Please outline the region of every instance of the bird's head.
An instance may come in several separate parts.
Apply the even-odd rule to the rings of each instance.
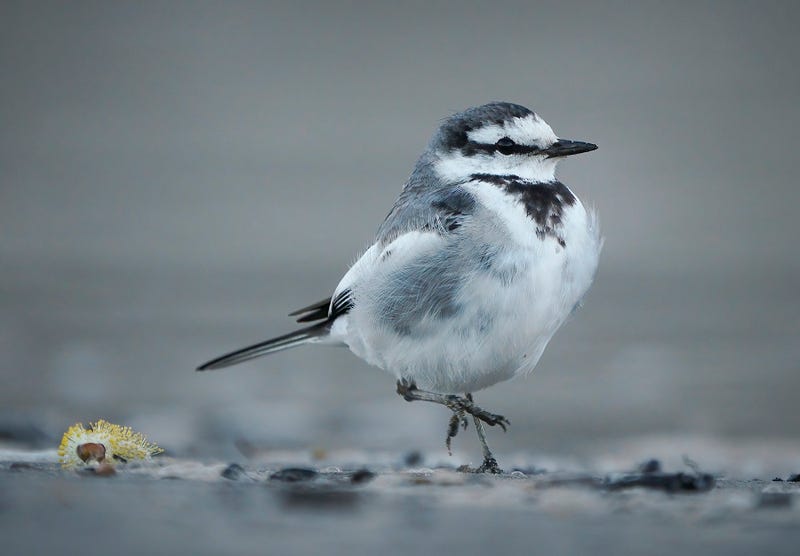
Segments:
[[[520,105],[506,102],[493,102],[457,113],[444,121],[430,142],[428,151],[435,172],[442,181],[455,183],[467,180],[474,174],[513,175],[535,182],[553,182],[556,164],[562,157],[594,150],[598,147],[590,143],[559,139],[548,124],[534,112]]]

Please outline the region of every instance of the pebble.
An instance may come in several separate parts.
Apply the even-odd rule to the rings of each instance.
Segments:
[[[222,470],[221,475],[223,478],[231,480],[238,480],[243,475],[245,471],[243,467],[236,463],[230,463],[226,468]]]
[[[415,450],[410,452],[406,454],[404,458],[404,462],[405,466],[410,467],[419,467],[423,462],[423,457],[420,451]]]
[[[360,484],[368,482],[375,478],[376,474],[371,471],[367,469],[361,469],[356,471],[351,475],[350,479],[353,484]]]
[[[310,481],[318,476],[318,472],[312,469],[304,468],[285,468],[270,475],[271,480],[287,482],[297,482]]]
[[[646,461],[640,464],[638,468],[639,472],[644,473],[656,473],[661,471],[661,464],[659,460],[654,458]]]

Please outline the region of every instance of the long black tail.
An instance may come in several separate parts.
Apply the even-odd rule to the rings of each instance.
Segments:
[[[331,321],[325,321],[254,345],[237,350],[214,359],[196,368],[200,371],[224,368],[268,354],[297,346],[306,343],[312,342],[327,335],[330,329]]]

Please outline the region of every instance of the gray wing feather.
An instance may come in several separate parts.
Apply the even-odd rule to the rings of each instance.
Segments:
[[[507,285],[516,278],[519,269],[512,263],[498,261],[508,259],[499,256],[507,233],[505,227],[479,204],[471,193],[458,185],[434,190],[406,189],[379,230],[378,241],[387,244],[400,235],[413,231],[433,231],[440,234],[445,241],[441,249],[423,252],[394,271],[377,285],[379,289],[370,297],[377,301],[376,314],[391,328],[403,336],[430,333],[429,327],[458,315],[471,302],[462,295],[464,285],[478,275],[488,275]]]
[[[401,335],[411,335],[424,333],[426,323],[455,316],[461,309],[458,297],[463,276],[459,271],[458,254],[450,251],[438,251],[426,256],[422,256],[397,270],[389,276],[377,298],[379,308],[377,313],[384,322]]]
[[[464,220],[474,214],[476,203],[473,195],[457,185],[433,190],[406,188],[397,200],[391,211],[378,230],[377,240],[384,245],[392,241],[401,234],[411,231],[437,231],[443,234],[455,232],[462,224]]]

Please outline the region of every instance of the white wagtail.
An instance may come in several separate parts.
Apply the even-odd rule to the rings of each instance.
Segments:
[[[198,370],[222,368],[270,353],[308,343],[344,345],[367,362],[395,375],[398,393],[407,401],[428,401],[444,405],[452,411],[446,442],[449,451],[451,440],[471,415],[483,448],[483,463],[475,472],[501,472],[486,443],[483,423],[505,429],[509,423],[504,417],[487,412],[473,403],[472,392],[533,371],[549,340],[583,298],[596,274],[601,243],[595,212],[587,211],[571,189],[555,179],[555,167],[560,158],[597,149],[595,144],[559,139],[548,124],[532,111],[514,103],[496,102],[459,112],[444,121],[417,162],[397,201],[380,227],[373,245],[352,265],[329,298],[291,313],[301,323],[316,322],[308,327],[232,352],[202,365]]]

